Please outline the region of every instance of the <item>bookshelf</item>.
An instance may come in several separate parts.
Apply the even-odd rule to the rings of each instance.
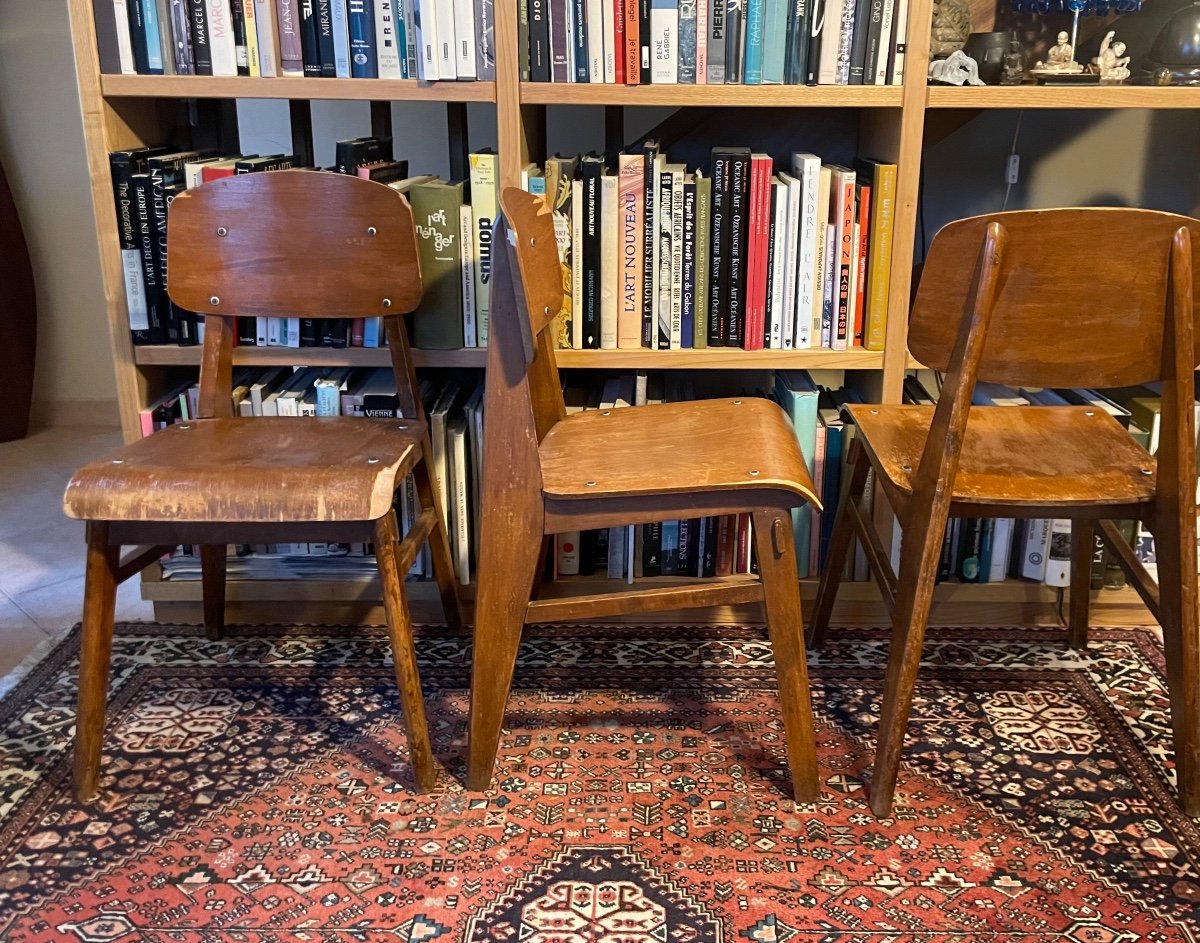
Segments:
[[[115,366],[121,422],[127,440],[139,435],[138,411],[156,394],[199,365],[198,348],[132,346],[127,328],[122,273],[107,156],[112,150],[162,142],[178,125],[182,102],[194,112],[201,104],[221,135],[236,134],[232,103],[239,99],[288,100],[296,153],[312,154],[310,101],[371,102],[372,133],[391,133],[390,102],[433,102],[446,107],[452,148],[465,153],[465,105],[473,102],[494,109],[501,186],[517,185],[523,165],[545,158],[547,106],[603,106],[617,128],[624,108],[651,107],[842,109],[856,118],[860,152],[897,165],[896,216],[885,350],[738,351],[733,349],[560,351],[560,367],[577,370],[748,370],[793,369],[860,371],[879,402],[899,402],[905,370],[918,366],[907,353],[905,317],[910,293],[926,118],[930,111],[1000,109],[1200,109],[1200,90],[1138,87],[929,87],[925,80],[933,0],[911,0],[906,84],[894,87],[571,85],[519,81],[517,3],[495,0],[496,82],[425,82],[410,80],[100,75],[91,0],[68,0],[112,355]],[[231,581],[228,621],[382,621],[378,583],[369,579]],[[978,586],[940,585],[935,619],[964,623],[1054,623],[1053,592],[1042,586],[1011,582]],[[385,366],[387,349],[238,348],[234,363],[261,365]],[[165,581],[148,571],[142,589],[162,620],[201,621],[199,582]],[[835,617],[865,624],[886,622],[886,613],[872,583],[845,584]],[[1131,590],[1096,594],[1092,611],[1097,622],[1129,623],[1145,616]],[[416,351],[416,364],[423,368],[478,370],[485,364],[484,349]],[[418,583],[411,588],[416,618],[436,617],[436,594]],[[586,579],[556,583],[554,592],[585,592],[595,584]],[[702,616],[713,620],[756,617],[753,613],[713,610]],[[815,579],[801,582],[806,601],[815,593]],[[735,132],[722,141],[716,132],[713,143],[739,143]],[[971,114],[943,117],[966,122]]]

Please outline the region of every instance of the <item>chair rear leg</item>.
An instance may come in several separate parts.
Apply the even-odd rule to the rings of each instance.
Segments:
[[[1090,595],[1091,587],[1091,568],[1095,539],[1093,522],[1089,519],[1074,519],[1072,523],[1071,575],[1068,630],[1069,645],[1072,649],[1086,650],[1088,643]]]
[[[399,533],[395,514],[393,510],[375,522],[375,548],[399,694],[414,775],[418,788],[423,791],[432,790],[436,779],[436,771],[430,741],[422,691],[413,641],[412,624],[404,590],[404,577],[400,572],[396,552]]]
[[[838,590],[843,577],[847,556],[853,546],[855,533],[850,512],[850,505],[861,500],[870,466],[869,457],[856,439],[852,440],[849,474],[841,495],[824,569],[821,574],[811,620],[807,635],[808,647],[816,649],[822,646]]]
[[[464,624],[458,583],[455,573],[446,527],[429,464],[432,453],[427,440],[423,447],[423,458],[414,465],[412,473],[420,504],[423,509],[434,508],[438,511],[436,525],[428,537],[432,566],[437,583],[447,626],[452,630],[461,630]]]
[[[912,527],[905,530],[901,548],[901,560],[896,601],[875,759],[869,794],[870,807],[879,818],[887,817],[891,810],[899,767],[934,589],[935,577],[948,515],[947,505],[930,511],[928,528]]]
[[[1196,532],[1194,521],[1183,520],[1184,515],[1192,515],[1191,507],[1186,507],[1181,515],[1161,514],[1156,534],[1160,601],[1159,617],[1163,635],[1175,755],[1176,774],[1181,807],[1188,816],[1200,817],[1200,627],[1197,616]]]
[[[814,802],[820,797],[820,783],[817,766],[810,686],[807,670],[803,634],[804,627],[790,512],[778,510],[754,511],[753,532],[764,592],[767,621],[777,673],[778,685],[786,735],[786,746],[796,802]]]
[[[226,595],[227,549],[226,545],[201,545],[200,550],[202,575],[203,606],[206,635],[211,640],[219,640],[223,635]]]
[[[74,757],[74,791],[78,801],[86,801],[94,795],[98,781],[112,643],[119,549],[108,544],[108,522],[92,521],[87,524],[87,553],[81,641],[80,669]]]
[[[497,519],[485,517],[482,529],[477,584],[468,743],[468,789],[481,792],[490,786],[519,645],[543,543],[540,518],[536,523],[520,517],[507,519],[505,528]]]

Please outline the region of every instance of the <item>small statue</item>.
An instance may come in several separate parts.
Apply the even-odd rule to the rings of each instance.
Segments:
[[[1122,41],[1114,41],[1115,32],[1111,30],[1106,33],[1101,43],[1098,56],[1093,61],[1093,67],[1098,73],[1102,82],[1116,84],[1128,79],[1131,73],[1128,64],[1131,58],[1124,55],[1126,47]]]
[[[976,62],[959,49],[944,59],[930,61],[928,78],[932,81],[958,86],[965,85],[982,86],[986,84],[978,77],[978,66]]]
[[[970,34],[971,27],[969,10],[963,0],[934,0],[931,31],[931,43],[930,54],[934,59],[944,58],[957,51],[961,50]]]
[[[1003,56],[1002,69],[1000,81],[1001,85],[1020,85],[1025,77],[1025,63],[1023,50],[1019,40],[1010,40],[1008,50]]]
[[[1069,42],[1069,37],[1067,31],[1060,31],[1057,36],[1057,42],[1049,51],[1045,62],[1038,62],[1032,71],[1036,74],[1068,74],[1079,73],[1083,72],[1083,66],[1073,60],[1074,49]]]

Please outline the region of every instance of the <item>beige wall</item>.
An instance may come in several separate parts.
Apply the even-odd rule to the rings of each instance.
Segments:
[[[38,344],[34,400],[34,422],[117,423],[116,390],[101,285],[99,262],[70,37],[66,0],[0,0],[0,157],[11,184],[32,259],[39,307]]]

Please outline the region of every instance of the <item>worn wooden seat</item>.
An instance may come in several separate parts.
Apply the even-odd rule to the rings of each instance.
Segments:
[[[568,417],[550,429],[539,447],[544,492],[547,497],[593,499],[601,497],[731,491],[744,489],[783,490],[806,500],[816,500],[794,433],[783,411],[772,401],[756,398],[669,403],[611,410],[587,410]],[[755,430],[756,444],[749,451],[743,436],[745,429]]]
[[[180,543],[201,544],[205,624],[212,639],[221,634],[225,597],[227,543],[331,541],[374,543],[413,770],[419,787],[432,787],[435,775],[402,580],[427,539],[448,623],[460,625],[458,596],[446,534],[427,460],[431,452],[405,329],[400,317],[418,306],[422,288],[411,209],[399,193],[383,185],[343,175],[292,171],[230,177],[181,194],[170,206],[168,256],[170,298],[181,307],[206,315],[196,419],[136,441],[78,471],[63,496],[66,514],[87,521],[88,544],[75,753],[75,794],[82,800],[94,794],[99,774],[116,586]],[[383,316],[403,419],[231,417],[232,319],[234,315],[339,318]],[[423,510],[403,540],[393,505],[396,489],[411,472]],[[128,544],[137,547],[122,560],[119,550]]]
[[[486,387],[481,529],[469,730],[469,787],[484,790],[491,780],[521,633],[525,624],[758,601],[764,601],[776,663],[789,766],[796,800],[813,801],[819,794],[812,716],[804,653],[791,510],[806,501],[818,503],[795,438],[780,407],[762,400],[722,400],[649,406],[566,416],[549,328],[564,299],[552,216],[542,200],[513,188],[502,195],[503,218],[497,222],[493,243],[491,330]],[[557,533],[700,516],[751,513],[761,579],[749,576],[559,598],[536,598],[537,575],[548,541]]]
[[[1003,213],[958,221],[938,232],[925,262],[909,325],[909,349],[921,363],[947,374],[936,408],[889,406],[848,408],[858,429],[814,609],[810,641],[820,645],[854,536],[859,538],[892,616],[893,630],[870,794],[871,808],[882,817],[890,812],[947,518],[951,516],[1071,519],[1072,529],[1069,641],[1074,647],[1086,646],[1091,562],[1096,531],[1163,628],[1179,798],[1186,813],[1200,816],[1200,630],[1197,619],[1197,580],[1194,370],[1200,357],[1194,326],[1196,300],[1192,278],[1200,246],[1200,221],[1167,213],[1124,209],[1065,209]],[[1162,380],[1161,436],[1157,457],[1148,456],[1107,414],[1081,407],[972,407],[976,379],[1026,387],[1120,387]],[[899,573],[894,572],[862,498],[872,468],[903,529]],[[1139,563],[1114,521],[1136,519],[1156,536],[1157,584]],[[1087,251],[1063,255],[1066,242]]]
[[[968,418],[958,468],[952,484],[952,515],[959,505],[1009,503],[1071,507],[1089,503],[1107,506],[1151,502],[1155,493],[1155,461],[1109,413],[1084,407],[1051,407],[1024,409],[997,406],[972,408]],[[849,405],[845,407],[862,435],[864,444],[895,507],[912,494],[934,414],[934,407],[915,405]],[[963,506],[961,514],[968,515],[972,509]]]

